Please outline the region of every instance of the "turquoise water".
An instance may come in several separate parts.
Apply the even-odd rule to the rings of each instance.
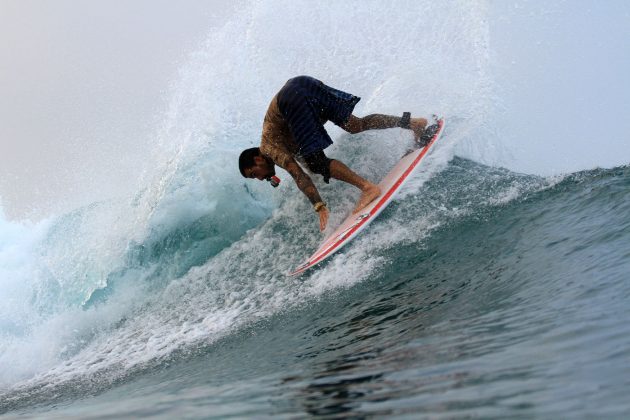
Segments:
[[[556,182],[487,167],[457,157],[416,192],[388,207],[377,224],[319,270],[296,281],[271,273],[265,280],[286,294],[279,298],[269,291],[247,289],[252,278],[232,277],[234,303],[224,294],[215,297],[210,314],[242,308],[238,316],[265,311],[266,300],[280,299],[276,313],[252,316],[248,322],[215,340],[197,331],[199,339],[129,368],[122,357],[116,364],[89,373],[67,376],[60,367],[18,388],[4,392],[0,406],[3,412],[89,417],[110,416],[282,416],[290,418],[307,415],[354,416],[424,413],[435,417],[480,416],[621,416],[630,409],[627,396],[630,360],[630,287],[626,281],[630,258],[630,170],[626,167],[577,173]],[[335,259],[354,259],[357,248],[372,246],[380,231],[412,217],[439,219],[427,237],[379,247],[369,256],[379,260],[365,280],[325,291],[313,299],[298,299],[317,286],[320,276],[343,284],[343,274],[337,272]],[[119,345],[137,346],[139,318],[160,312],[154,307],[144,307],[115,323],[82,352],[135,354],[110,345],[110,336],[118,337]],[[193,295],[208,300],[220,286],[210,273],[197,272],[199,283],[185,285],[177,305],[197,307]],[[195,323],[208,326],[204,311],[197,312],[200,319],[182,317],[170,332],[184,337]],[[245,290],[262,295],[243,309]],[[514,188],[521,190],[518,197],[492,202]],[[164,305],[175,304],[165,288],[160,295]],[[269,231],[283,231],[280,221],[270,223]],[[268,259],[252,270],[263,271]]]
[[[493,73],[492,6],[484,2],[450,3],[402,2],[400,9],[415,12],[390,14],[390,6],[372,1],[363,7],[335,1],[325,9],[294,1],[275,4],[244,2],[240,13],[209,33],[206,43],[184,65],[173,87],[169,110],[156,130],[154,148],[145,155],[150,167],[133,196],[114,197],[36,222],[7,220],[0,211],[0,415],[31,417],[121,418],[304,417],[357,418],[387,416],[441,418],[535,417],[550,418],[624,418],[630,410],[630,284],[630,170],[627,166],[570,173],[552,177],[522,174],[501,167],[511,158],[502,146],[515,131],[508,123],[519,118],[505,106],[508,89]],[[447,130],[398,197],[359,237],[330,259],[298,279],[287,276],[322,240],[315,214],[285,173],[280,189],[242,179],[235,166],[239,151],[258,142],[262,117],[271,96],[289,77],[307,73],[362,97],[356,113],[412,111],[414,115],[441,114],[448,119]],[[370,179],[379,179],[413,143],[409,131],[394,129],[349,135],[329,126],[334,142],[329,153]],[[350,212],[359,192],[343,184],[316,182],[331,209],[330,230]],[[558,139],[538,133],[544,142]]]

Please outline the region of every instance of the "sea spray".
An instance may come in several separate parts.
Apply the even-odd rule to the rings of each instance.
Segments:
[[[484,117],[492,110],[493,95],[488,66],[487,26],[483,3],[440,5],[412,2],[401,4],[402,13],[391,14],[389,6],[373,1],[361,7],[340,3],[316,9],[306,2],[284,2],[280,7],[253,1],[208,37],[205,44],[182,69],[164,122],[156,129],[155,148],[146,154],[156,165],[134,197],[106,200],[51,219],[49,232],[37,241],[26,262],[37,272],[23,283],[24,291],[38,284],[38,293],[29,294],[27,307],[44,309],[43,315],[29,318],[30,328],[19,335],[4,330],[3,366],[2,388],[16,396],[47,383],[54,394],[55,385],[74,384],[80,389],[90,382],[98,389],[148,366],[158,365],[178,351],[213,342],[254,321],[312,300],[335,288],[345,288],[369,278],[388,259],[372,256],[369,235],[306,283],[295,283],[284,276],[321,238],[308,203],[290,181],[277,189],[241,178],[235,162],[241,149],[258,144],[263,116],[270,99],[289,77],[306,73],[361,97],[356,114],[412,112],[415,117],[436,113],[459,118],[449,134],[436,165],[411,184],[407,194],[416,194],[426,182],[446,167],[456,144],[482,141]],[[349,136],[330,124],[326,126],[336,143],[330,153],[370,177],[377,178],[413,142],[409,133],[399,129]],[[347,211],[356,192],[342,184],[326,186],[317,181],[334,211],[331,223]],[[419,241],[443,221],[427,220],[425,214],[417,214],[417,235],[404,241]],[[379,16],[389,16],[387,25],[382,25]],[[43,362],[31,363],[38,354]]]

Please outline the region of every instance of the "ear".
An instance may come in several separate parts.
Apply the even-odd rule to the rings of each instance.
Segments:
[[[258,156],[254,156],[253,160],[254,160],[255,165],[259,165],[260,163],[265,161],[264,157],[260,155],[256,155]]]

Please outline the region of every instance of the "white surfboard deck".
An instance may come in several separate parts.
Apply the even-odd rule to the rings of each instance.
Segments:
[[[296,276],[323,261],[347,244],[384,210],[394,197],[395,193],[401,188],[425,156],[432,146],[440,137],[444,129],[445,123],[443,118],[438,121],[439,129],[425,147],[415,150],[404,156],[384,178],[379,184],[382,194],[357,214],[352,214],[330,235],[325,239],[317,250],[302,264],[288,275]]]

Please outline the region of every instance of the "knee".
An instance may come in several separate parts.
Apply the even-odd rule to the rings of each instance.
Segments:
[[[310,171],[316,174],[324,175],[330,171],[330,167],[331,159],[325,156],[318,159],[307,160],[307,165]]]
[[[330,167],[332,160],[326,156],[323,152],[318,152],[305,158],[306,163],[310,171],[316,174],[319,174],[323,176],[325,182],[328,183],[330,176]]]

